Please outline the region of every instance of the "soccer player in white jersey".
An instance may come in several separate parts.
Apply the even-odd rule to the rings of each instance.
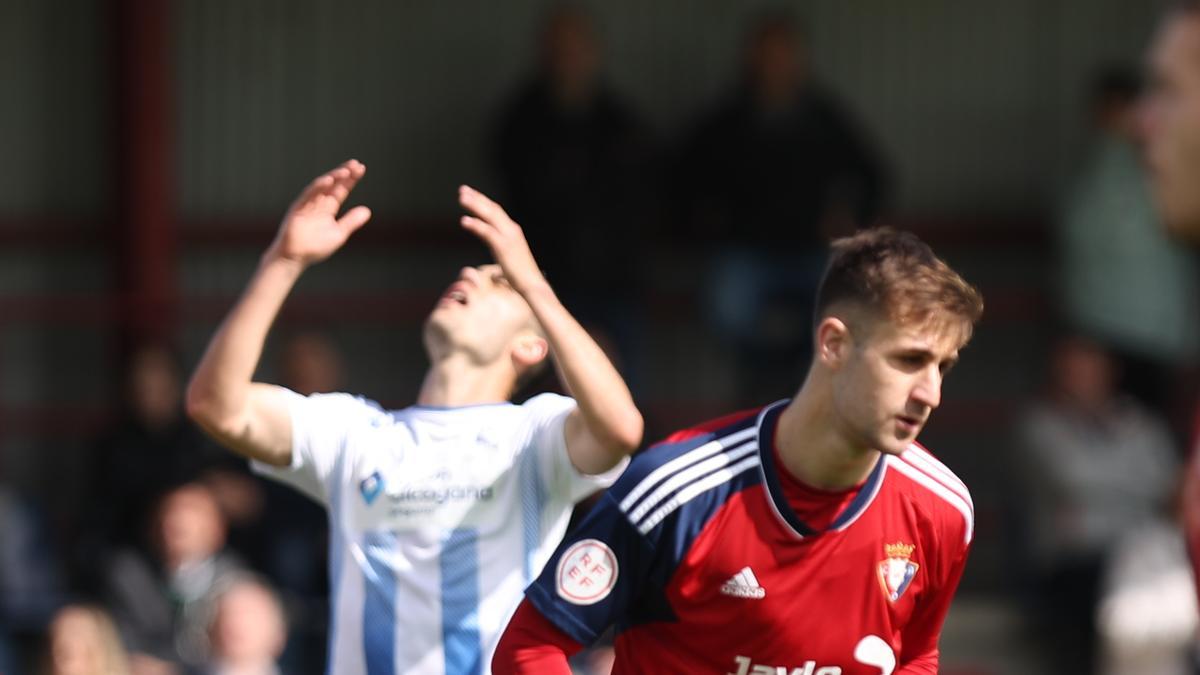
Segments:
[[[353,159],[314,180],[293,203],[245,291],[211,341],[189,385],[188,413],[219,442],[254,461],[255,468],[304,492],[327,507],[330,523],[331,623],[329,671],[338,675],[407,673],[461,675],[486,672],[499,635],[532,580],[562,538],[573,503],[614,480],[641,439],[643,423],[625,383],[598,346],[562,306],[538,268],[520,227],[495,203],[470,187],[461,187],[462,226],[485,241],[498,264],[464,268],[433,309],[424,326],[424,341],[431,363],[413,407],[387,412],[371,401],[345,394],[302,396],[279,386],[252,382],[266,336],[288,293],[306,268],[332,255],[371,215],[364,205],[337,214],[366,167]],[[571,398],[546,393],[517,406],[508,401],[519,380],[552,353]]]

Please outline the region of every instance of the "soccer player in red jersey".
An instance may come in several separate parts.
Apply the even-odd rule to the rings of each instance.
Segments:
[[[1157,34],[1149,55],[1149,91],[1144,102],[1142,119],[1151,187],[1161,216],[1170,233],[1200,250],[1200,1],[1191,0],[1178,3],[1166,16]],[[1198,427],[1183,488],[1185,532],[1196,578],[1200,581],[1200,408],[1197,412]]]
[[[973,506],[964,483],[914,440],[941,398],[941,385],[982,312],[982,296],[912,234],[876,228],[836,242],[817,297],[814,362],[796,397],[676,433],[638,456],[580,527],[565,539],[515,614],[493,659],[493,673],[569,673],[567,657],[615,625],[616,673],[684,673],[822,675],[936,674],[938,667],[938,636],[965,563],[973,532]]]

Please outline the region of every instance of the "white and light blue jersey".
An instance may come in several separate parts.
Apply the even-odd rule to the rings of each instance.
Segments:
[[[292,464],[284,469],[256,464],[257,470],[303,491],[327,507],[330,525],[331,613],[329,671],[338,675],[466,675],[488,673],[493,651],[526,586],[536,577],[565,533],[573,503],[613,482],[626,463],[601,476],[586,476],[575,469],[567,456],[563,423],[575,404],[572,399],[552,394],[539,395],[522,405],[502,404],[446,408],[416,406],[388,412],[372,402],[343,393],[289,398],[293,430]]]

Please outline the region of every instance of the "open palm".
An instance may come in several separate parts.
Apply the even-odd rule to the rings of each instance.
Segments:
[[[354,207],[338,218],[338,213],[354,187],[365,173],[366,167],[355,159],[349,161],[313,180],[293,202],[283,220],[273,246],[278,255],[306,266],[326,259],[340,248],[352,234],[369,220],[371,213],[366,206]]]

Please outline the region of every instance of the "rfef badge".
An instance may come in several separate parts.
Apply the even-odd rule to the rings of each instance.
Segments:
[[[557,590],[560,597],[573,604],[583,606],[595,604],[609,595],[615,585],[618,575],[618,564],[615,554],[605,543],[596,539],[585,539],[574,544],[562,554],[557,569]]]

